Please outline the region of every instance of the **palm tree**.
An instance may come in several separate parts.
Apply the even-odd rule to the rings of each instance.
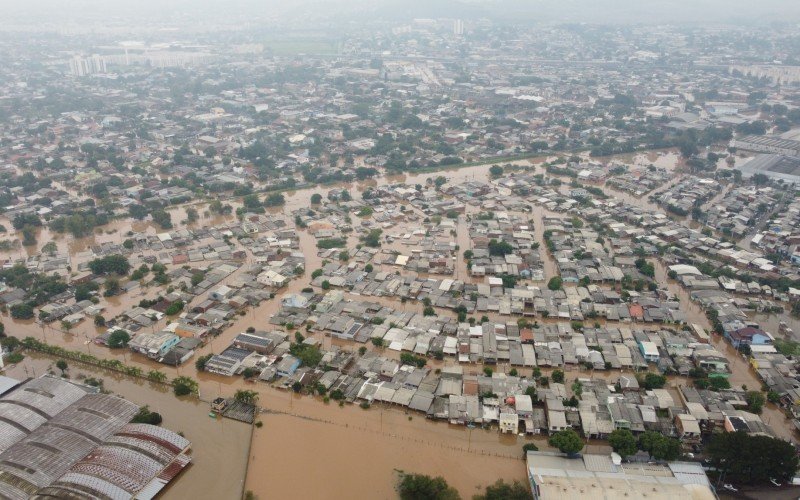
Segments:
[[[157,382],[161,383],[166,382],[167,378],[166,374],[158,370],[152,370],[148,372],[147,377],[150,381]]]
[[[255,391],[249,390],[244,390],[240,389],[235,392],[234,399],[239,402],[255,405],[259,398],[259,393]]]

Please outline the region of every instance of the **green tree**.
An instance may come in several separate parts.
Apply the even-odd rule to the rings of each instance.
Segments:
[[[214,355],[212,354],[209,354],[198,357],[195,362],[196,369],[199,371],[204,371],[205,369],[206,364],[208,361]]]
[[[574,455],[583,450],[584,444],[580,436],[572,429],[569,428],[551,435],[548,441],[549,445],[568,455]]]
[[[205,274],[201,271],[196,271],[198,272],[193,273],[191,277],[191,282],[192,286],[196,286],[200,284],[205,278]]]
[[[539,450],[538,446],[534,443],[527,443],[523,445],[523,458],[525,458],[526,457],[528,452],[531,451],[539,451]]]
[[[37,227],[42,226],[42,221],[36,213],[32,213],[24,214],[21,213],[16,215],[12,222],[13,227],[17,230],[20,230],[26,227]]]
[[[142,205],[137,204],[129,205],[129,215],[134,219],[139,220],[143,220],[148,214],[148,209]]]
[[[66,361],[62,359],[60,359],[56,362],[56,366],[61,372],[63,376],[68,368],[68,365]]]
[[[548,282],[548,289],[554,291],[558,290],[562,288],[563,283],[561,278],[557,276],[551,278]]]
[[[141,407],[139,411],[133,418],[130,423],[144,423],[152,425],[159,425],[163,419],[159,413],[150,411],[148,406],[144,405],[146,406]]]
[[[432,477],[420,474],[403,474],[398,487],[399,496],[401,500],[456,500],[460,499],[458,492],[453,488],[441,477]]]
[[[472,500],[531,500],[531,495],[529,487],[522,483],[516,480],[512,483],[506,483],[501,479],[491,485],[487,486],[484,494],[474,496]]]
[[[746,484],[765,484],[772,478],[784,483],[794,477],[799,465],[797,453],[793,445],[781,439],[760,435],[750,435],[744,432],[724,432],[714,434],[706,450],[714,467],[723,471],[728,478],[736,478],[736,481]]]
[[[152,382],[164,383],[167,379],[167,375],[165,373],[158,370],[150,370],[147,374],[147,378]]]
[[[114,330],[109,336],[107,343],[108,347],[113,348],[121,348],[126,347],[130,339],[130,335],[126,331],[121,329]]]
[[[104,284],[105,289],[104,296],[106,297],[110,297],[118,294],[120,290],[120,280],[110,275],[105,281]]]
[[[764,404],[766,403],[766,399],[763,393],[759,391],[748,391],[745,395],[745,400],[748,406],[748,411],[756,414],[760,414],[762,412]]]
[[[280,193],[270,193],[266,198],[264,202],[264,206],[272,207],[281,206],[285,204],[285,197]]]
[[[197,394],[199,389],[198,383],[193,379],[189,377],[185,376],[180,376],[173,379],[172,383],[174,392],[176,396],[182,396],[192,394]]]
[[[34,314],[33,308],[30,304],[26,303],[20,303],[12,305],[10,309],[11,317],[15,319],[29,319],[33,318]]]
[[[88,265],[90,269],[94,274],[101,275],[116,274],[122,276],[126,276],[131,268],[130,264],[125,256],[117,254],[108,255],[108,256],[90,261]]]
[[[259,398],[259,393],[255,391],[249,390],[238,389],[235,393],[234,398],[237,401],[248,404],[255,405]]]
[[[161,229],[171,229],[173,226],[171,221],[171,217],[170,213],[162,209],[156,209],[151,212],[151,217],[154,223],[158,224]]]
[[[490,255],[495,256],[503,256],[508,255],[513,253],[514,249],[512,245],[504,241],[499,241],[492,238],[489,242],[488,247]]]
[[[165,315],[171,316],[175,315],[179,313],[183,310],[184,304],[182,300],[177,300],[171,304],[165,311]]]
[[[666,377],[662,375],[651,372],[648,372],[644,377],[641,384],[646,390],[650,390],[654,389],[663,388],[667,381]]]
[[[322,353],[318,347],[313,345],[297,342],[299,343],[293,343],[290,347],[290,353],[294,356],[300,359],[302,365],[312,368],[316,367],[320,362],[322,358]]]
[[[56,253],[57,251],[57,246],[55,242],[51,241],[50,241],[42,247],[41,251],[42,253],[46,253],[51,255]]]
[[[654,459],[667,461],[674,460],[680,456],[680,442],[676,439],[665,436],[659,432],[653,431],[645,431],[639,438],[639,448],[646,452]]]
[[[360,237],[360,239],[365,246],[372,248],[377,248],[381,246],[381,240],[382,230],[378,229],[372,229],[365,235]]]
[[[721,390],[730,389],[731,386],[729,380],[725,377],[718,376],[708,377],[708,384],[710,389],[717,392]]]
[[[554,370],[551,376],[552,381],[558,383],[563,383],[565,378],[564,372],[559,369],[555,369],[557,370]]]
[[[104,317],[100,314],[96,314],[94,317],[94,323],[96,327],[104,327],[106,323],[106,321]]]
[[[624,429],[617,429],[608,436],[609,445],[611,445],[614,451],[624,458],[625,457],[635,454],[638,450],[637,440],[630,430]]]
[[[31,246],[36,245],[37,241],[35,235],[35,229],[31,226],[24,226],[21,230],[23,236],[22,243],[23,246]]]
[[[489,170],[490,173],[492,177],[498,177],[502,175],[504,171],[503,167],[499,165],[492,165]]]
[[[321,203],[322,199],[322,195],[318,193],[313,193],[310,200],[312,204],[317,205]]]

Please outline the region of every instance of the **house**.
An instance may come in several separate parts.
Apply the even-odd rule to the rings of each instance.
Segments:
[[[727,358],[714,349],[711,349],[695,350],[693,357],[695,364],[699,367],[709,372],[723,374],[729,373],[729,367]]]
[[[156,334],[142,333],[135,336],[129,343],[129,348],[135,352],[148,356],[149,358],[156,359],[163,357],[170,349],[177,345],[181,338],[173,333],[169,332],[161,332]]]
[[[739,349],[743,345],[771,345],[774,340],[772,335],[760,329],[749,326],[725,333],[725,336],[735,348]]]
[[[212,401],[211,406],[211,410],[217,413],[222,413],[227,408],[228,404],[228,400],[221,397],[217,397]]]
[[[261,354],[268,354],[275,348],[275,342],[264,333],[266,332],[254,332],[252,333],[244,333],[237,335],[232,344],[236,347],[242,349],[247,350]]]
[[[267,286],[279,288],[284,286],[288,281],[287,277],[275,271],[270,269],[259,274],[257,278],[257,282]]]
[[[227,376],[234,376],[241,366],[241,359],[223,354],[214,355],[206,361],[205,367],[205,371]]]
[[[639,392],[640,387],[637,378],[633,376],[627,375],[621,375],[618,380],[618,384],[620,388],[623,392]]]
[[[208,295],[213,300],[218,301],[222,301],[233,295],[234,291],[230,287],[222,285]]]
[[[202,338],[208,334],[210,330],[208,327],[197,325],[193,325],[186,323],[178,323],[175,328],[174,331],[175,334],[181,337]]]
[[[563,403],[560,399],[548,397],[545,402],[547,421],[547,428],[549,433],[552,434],[567,429],[569,426],[567,422]],[[526,429],[528,432],[532,431],[532,429]]]
[[[158,359],[159,362],[171,366],[179,366],[189,360],[193,356],[195,349],[201,345],[201,340],[189,337],[183,338],[162,357]]]
[[[698,420],[694,415],[688,414],[677,414],[675,417],[675,424],[678,436],[683,442],[694,443],[699,443],[701,436],[701,429]]]
[[[293,375],[297,370],[300,366],[301,360],[287,353],[283,358],[277,365],[277,374],[282,377],[289,377]]]
[[[300,308],[305,308],[308,304],[308,299],[304,296],[300,294],[286,294],[282,297],[281,302],[283,307]]]
[[[518,434],[519,419],[518,415],[514,413],[504,412],[500,412],[499,417],[499,422],[500,432],[503,433]]]
[[[657,346],[654,342],[646,341],[639,341],[639,349],[642,355],[646,362],[658,363],[660,357]]]

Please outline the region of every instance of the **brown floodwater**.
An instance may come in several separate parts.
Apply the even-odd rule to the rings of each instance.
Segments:
[[[328,498],[383,499],[395,498],[396,470],[442,476],[468,498],[500,478],[507,480],[525,480],[525,467],[522,458],[522,445],[534,439],[499,434],[496,429],[470,429],[441,422],[428,421],[418,413],[377,405],[368,410],[349,405],[323,404],[316,399],[275,391],[262,396],[261,404],[269,410],[259,418],[265,424],[254,432],[246,488],[265,498]],[[301,471],[312,472],[313,480],[305,481],[291,480]],[[546,448],[543,437],[534,441]]]
[[[112,351],[88,342],[103,329],[96,329],[89,319],[67,334],[31,321],[13,321],[7,316],[3,319],[9,333],[21,337],[29,335],[57,345],[123,361],[147,370],[157,368],[171,376],[188,375],[199,379],[201,397],[206,400],[219,396],[231,396],[239,388],[259,391],[262,406],[274,412],[260,416],[265,426],[254,433],[247,486],[263,498],[394,498],[395,469],[443,476],[467,498],[498,478],[525,480],[525,470],[520,448],[529,438],[501,435],[495,430],[471,429],[428,420],[416,412],[408,413],[396,408],[376,407],[366,411],[354,406],[325,405],[319,398],[293,396],[261,384],[247,384],[241,379],[196,372],[192,362],[177,370],[125,351]],[[249,433],[249,427],[208,419],[206,403],[177,401],[174,397],[133,382],[116,381],[116,390],[136,402],[163,405],[166,427],[185,431],[188,437],[199,444],[194,449],[208,458],[208,468],[192,467],[182,479],[199,469],[191,481],[180,481],[167,492],[168,498],[191,497],[203,498],[208,489],[234,481],[219,481],[222,477],[241,482],[234,470],[238,460],[247,461],[242,435]],[[224,350],[235,336],[250,326],[270,330],[269,317],[278,311],[282,294],[297,292],[308,286],[311,271],[322,266],[322,259],[317,255],[316,240],[307,230],[297,230],[300,246],[306,260],[306,275],[292,281],[272,299],[238,317],[231,327],[199,351],[197,355]],[[289,214],[293,210],[310,207],[311,194],[347,188],[354,194],[371,186],[402,182],[412,185],[443,175],[453,184],[469,180],[488,182],[489,164],[428,173],[382,177],[350,185],[325,186],[286,192],[286,206],[269,212]],[[7,259],[35,253],[46,241],[55,241],[61,251],[70,252],[74,264],[90,257],[86,252],[89,246],[109,241],[121,242],[129,231],[155,234],[161,231],[150,222],[114,221],[88,238],[77,239],[40,229],[38,246],[10,252]],[[655,259],[656,278],[678,297],[691,322],[710,327],[702,310],[680,285],[667,279],[665,267]],[[201,202],[169,208],[175,228],[184,227],[187,207],[194,206],[201,218],[193,226],[212,226],[236,219],[232,217],[205,217],[207,203]],[[734,385],[761,386],[756,374],[717,337],[715,345],[733,359],[731,380]],[[555,215],[536,205],[533,214],[516,214],[533,220],[547,280],[558,273],[555,262],[546,250],[542,235],[542,217]],[[655,164],[675,171],[681,168],[679,155],[673,152],[654,152],[611,158],[638,164]],[[164,289],[151,287],[105,301],[107,319],[146,298],[153,298]],[[462,255],[471,245],[464,217],[457,222],[455,241],[461,247],[456,257],[456,278],[470,281]],[[793,438],[793,431],[775,406],[768,405],[763,416],[781,436]],[[404,303],[392,297],[362,297],[346,294],[347,298],[373,301],[399,309],[421,312],[422,304]],[[657,209],[649,200],[613,190],[608,193],[642,208]],[[614,380],[620,371],[592,372],[573,368],[566,378],[594,376]],[[328,337],[321,339],[325,345],[356,349],[357,344]],[[489,313],[490,321],[507,322],[515,318]],[[454,363],[451,359],[429,362],[432,369]],[[515,162],[519,166],[537,165],[540,159]],[[469,364],[465,371],[478,374],[483,367]],[[383,349],[381,355],[396,358],[400,353]],[[653,192],[666,189],[677,181],[677,176]],[[179,415],[172,422],[187,422],[187,426],[170,423],[168,414]],[[680,378],[669,379],[672,387],[687,382]],[[357,241],[356,233],[347,238],[351,249]],[[656,328],[660,325],[628,325],[639,328]],[[511,367],[502,364],[494,369],[507,372]],[[227,199],[234,208],[242,204],[236,199]],[[544,438],[535,438],[538,446],[545,448]],[[214,498],[233,498],[238,495],[222,494]],[[242,268],[226,280],[232,280],[242,272]],[[237,452],[227,452],[232,441]],[[519,370],[520,374],[528,375],[531,369]],[[220,467],[228,473],[213,474]],[[480,210],[468,205],[468,213]],[[556,318],[538,321],[558,323]],[[207,476],[216,481],[209,487]],[[197,419],[180,419],[183,414]],[[0,216],[0,223],[12,227]],[[153,330],[165,325],[164,319]]]

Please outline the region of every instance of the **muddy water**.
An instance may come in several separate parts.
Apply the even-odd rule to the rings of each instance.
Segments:
[[[755,371],[746,359],[740,354],[726,341],[720,336],[715,336],[711,339],[714,346],[725,355],[728,360],[731,371],[729,378],[732,387],[750,390],[761,390],[762,384]],[[797,443],[797,435],[792,424],[778,406],[768,402],[764,407],[761,416],[762,420],[773,430],[778,437]]]
[[[493,456],[478,443],[470,442],[469,433],[476,439],[484,434],[497,441],[496,431],[476,429],[465,432],[466,436],[451,437],[447,442],[430,441],[422,434],[414,432],[414,420],[403,426],[400,420],[385,422],[383,433],[373,425],[364,426],[357,420],[344,426],[307,420],[285,415],[266,415],[262,417],[264,427],[255,431],[246,487],[263,498],[364,499],[394,499],[398,497],[394,489],[398,479],[397,470],[443,477],[466,498],[482,492],[483,488],[499,479],[525,481],[526,471],[520,443],[507,452],[521,458],[506,458]],[[314,480],[297,481],[285,480],[310,471]]]
[[[393,498],[393,468],[443,475],[467,497],[497,478],[524,479],[525,470],[522,461],[512,457],[521,456],[522,439],[514,436],[500,436],[496,430],[485,431],[429,422],[414,412],[410,421],[404,412],[394,409],[364,411],[356,407],[339,408],[308,397],[297,398],[262,385],[246,384],[239,378],[230,378],[197,372],[192,364],[176,369],[160,365],[140,356],[120,351],[114,352],[87,342],[98,332],[87,320],[68,335],[28,322],[14,322],[5,318],[9,333],[22,337],[30,335],[55,344],[109,358],[115,358],[145,369],[159,368],[170,376],[189,375],[199,379],[201,395],[206,399],[222,395],[231,397],[237,388],[256,390],[262,395],[261,404],[272,410],[297,414],[307,418],[274,414],[262,415],[265,426],[254,437],[248,487],[265,498],[309,497]],[[230,344],[233,337],[250,326],[269,330],[268,318],[279,310],[281,294],[296,292],[307,286],[311,271],[320,267],[322,259],[318,257],[315,238],[306,231],[299,230],[300,248],[305,255],[307,275],[292,281],[271,300],[249,310],[221,335],[197,353],[219,352]],[[348,187],[354,195],[371,185],[393,183],[424,184],[427,179],[442,175],[452,184],[468,180],[487,181],[489,165],[431,173],[385,177],[349,186],[328,186],[288,192],[283,213],[310,206],[310,194]],[[82,242],[61,235],[50,235],[43,228],[39,246],[51,238],[73,254],[102,241],[121,241],[127,231],[161,232],[151,224],[118,221]],[[677,283],[667,281],[665,268],[656,261],[657,278],[679,297],[690,321],[709,327],[702,310]],[[547,279],[556,274],[555,263],[547,253],[542,236],[542,218],[546,211],[539,208],[532,213]],[[145,297],[151,298],[164,289],[149,289],[106,302],[109,317]],[[469,244],[466,222],[458,221],[456,240],[461,247],[457,260],[458,279],[467,279],[466,267],[461,256]],[[754,388],[761,385],[746,364],[733,362],[732,382]],[[674,171],[678,166],[678,155],[654,153],[650,155],[633,155],[632,162],[669,163]],[[394,298],[358,297],[347,294],[350,298],[375,301],[400,309],[420,311],[421,304],[401,304]],[[779,420],[774,408],[766,408],[765,415],[778,432],[791,434],[789,427]],[[173,225],[180,228],[186,212],[186,206],[171,208]],[[593,373],[575,370],[567,376],[615,377],[620,374],[611,371]],[[649,202],[619,192],[620,197],[650,209]],[[219,224],[222,219],[203,219],[203,204],[196,204],[203,225]],[[354,349],[355,344],[326,338],[327,344]],[[490,320],[506,322],[515,318],[490,315]],[[454,361],[430,362],[434,368]],[[398,353],[386,350],[381,354],[391,358]],[[303,480],[311,470],[315,476],[313,481]],[[148,397],[149,389],[141,388],[142,397]],[[205,414],[206,408],[200,404],[198,414]],[[218,433],[200,425],[209,435]],[[355,235],[349,238],[350,247],[355,243]],[[520,165],[531,165],[532,161],[522,161]],[[510,367],[500,366],[498,370],[507,371]],[[226,200],[236,207],[241,203]],[[238,451],[243,456],[244,445]]]
[[[192,399],[178,399],[171,392],[160,386],[120,376],[111,372],[96,369],[76,363],[70,363],[67,373],[71,378],[78,379],[80,374],[102,379],[106,389],[140,405],[146,405],[163,416],[163,427],[182,433],[192,442],[192,464],[168,486],[159,498],[166,500],[192,498],[210,498],[229,499],[240,498],[242,490],[247,461],[246,450],[250,443],[251,426],[227,419],[213,419],[208,417],[208,404]],[[40,376],[48,371],[60,373],[55,367],[52,359],[30,353],[23,362],[7,370],[6,374],[21,381],[30,376]]]
[[[261,414],[264,427],[254,434],[246,489],[273,498],[394,498],[395,469],[443,476],[467,498],[499,478],[525,480],[525,469],[520,448],[529,438],[497,434],[497,430],[470,429],[441,422],[428,421],[415,412],[409,413],[392,407],[376,406],[368,411],[352,406],[325,405],[314,399],[271,390],[260,403],[274,413]],[[299,470],[314,470],[314,481],[285,481]],[[547,447],[540,438],[536,445]]]
[[[655,276],[655,281],[661,285],[666,284],[669,292],[678,298],[681,306],[680,310],[686,314],[688,323],[693,324],[697,324],[710,331],[710,323],[703,309],[697,302],[692,300],[687,290],[676,281],[668,278],[667,274],[668,270],[661,260],[657,259],[649,259],[654,264]]]
[[[759,313],[750,315],[750,320],[758,324],[760,328],[771,334],[776,338],[782,339],[797,340],[800,336],[800,318],[795,317],[785,311],[783,314],[767,314]],[[780,331],[780,323],[783,322],[794,332],[791,334]]]

